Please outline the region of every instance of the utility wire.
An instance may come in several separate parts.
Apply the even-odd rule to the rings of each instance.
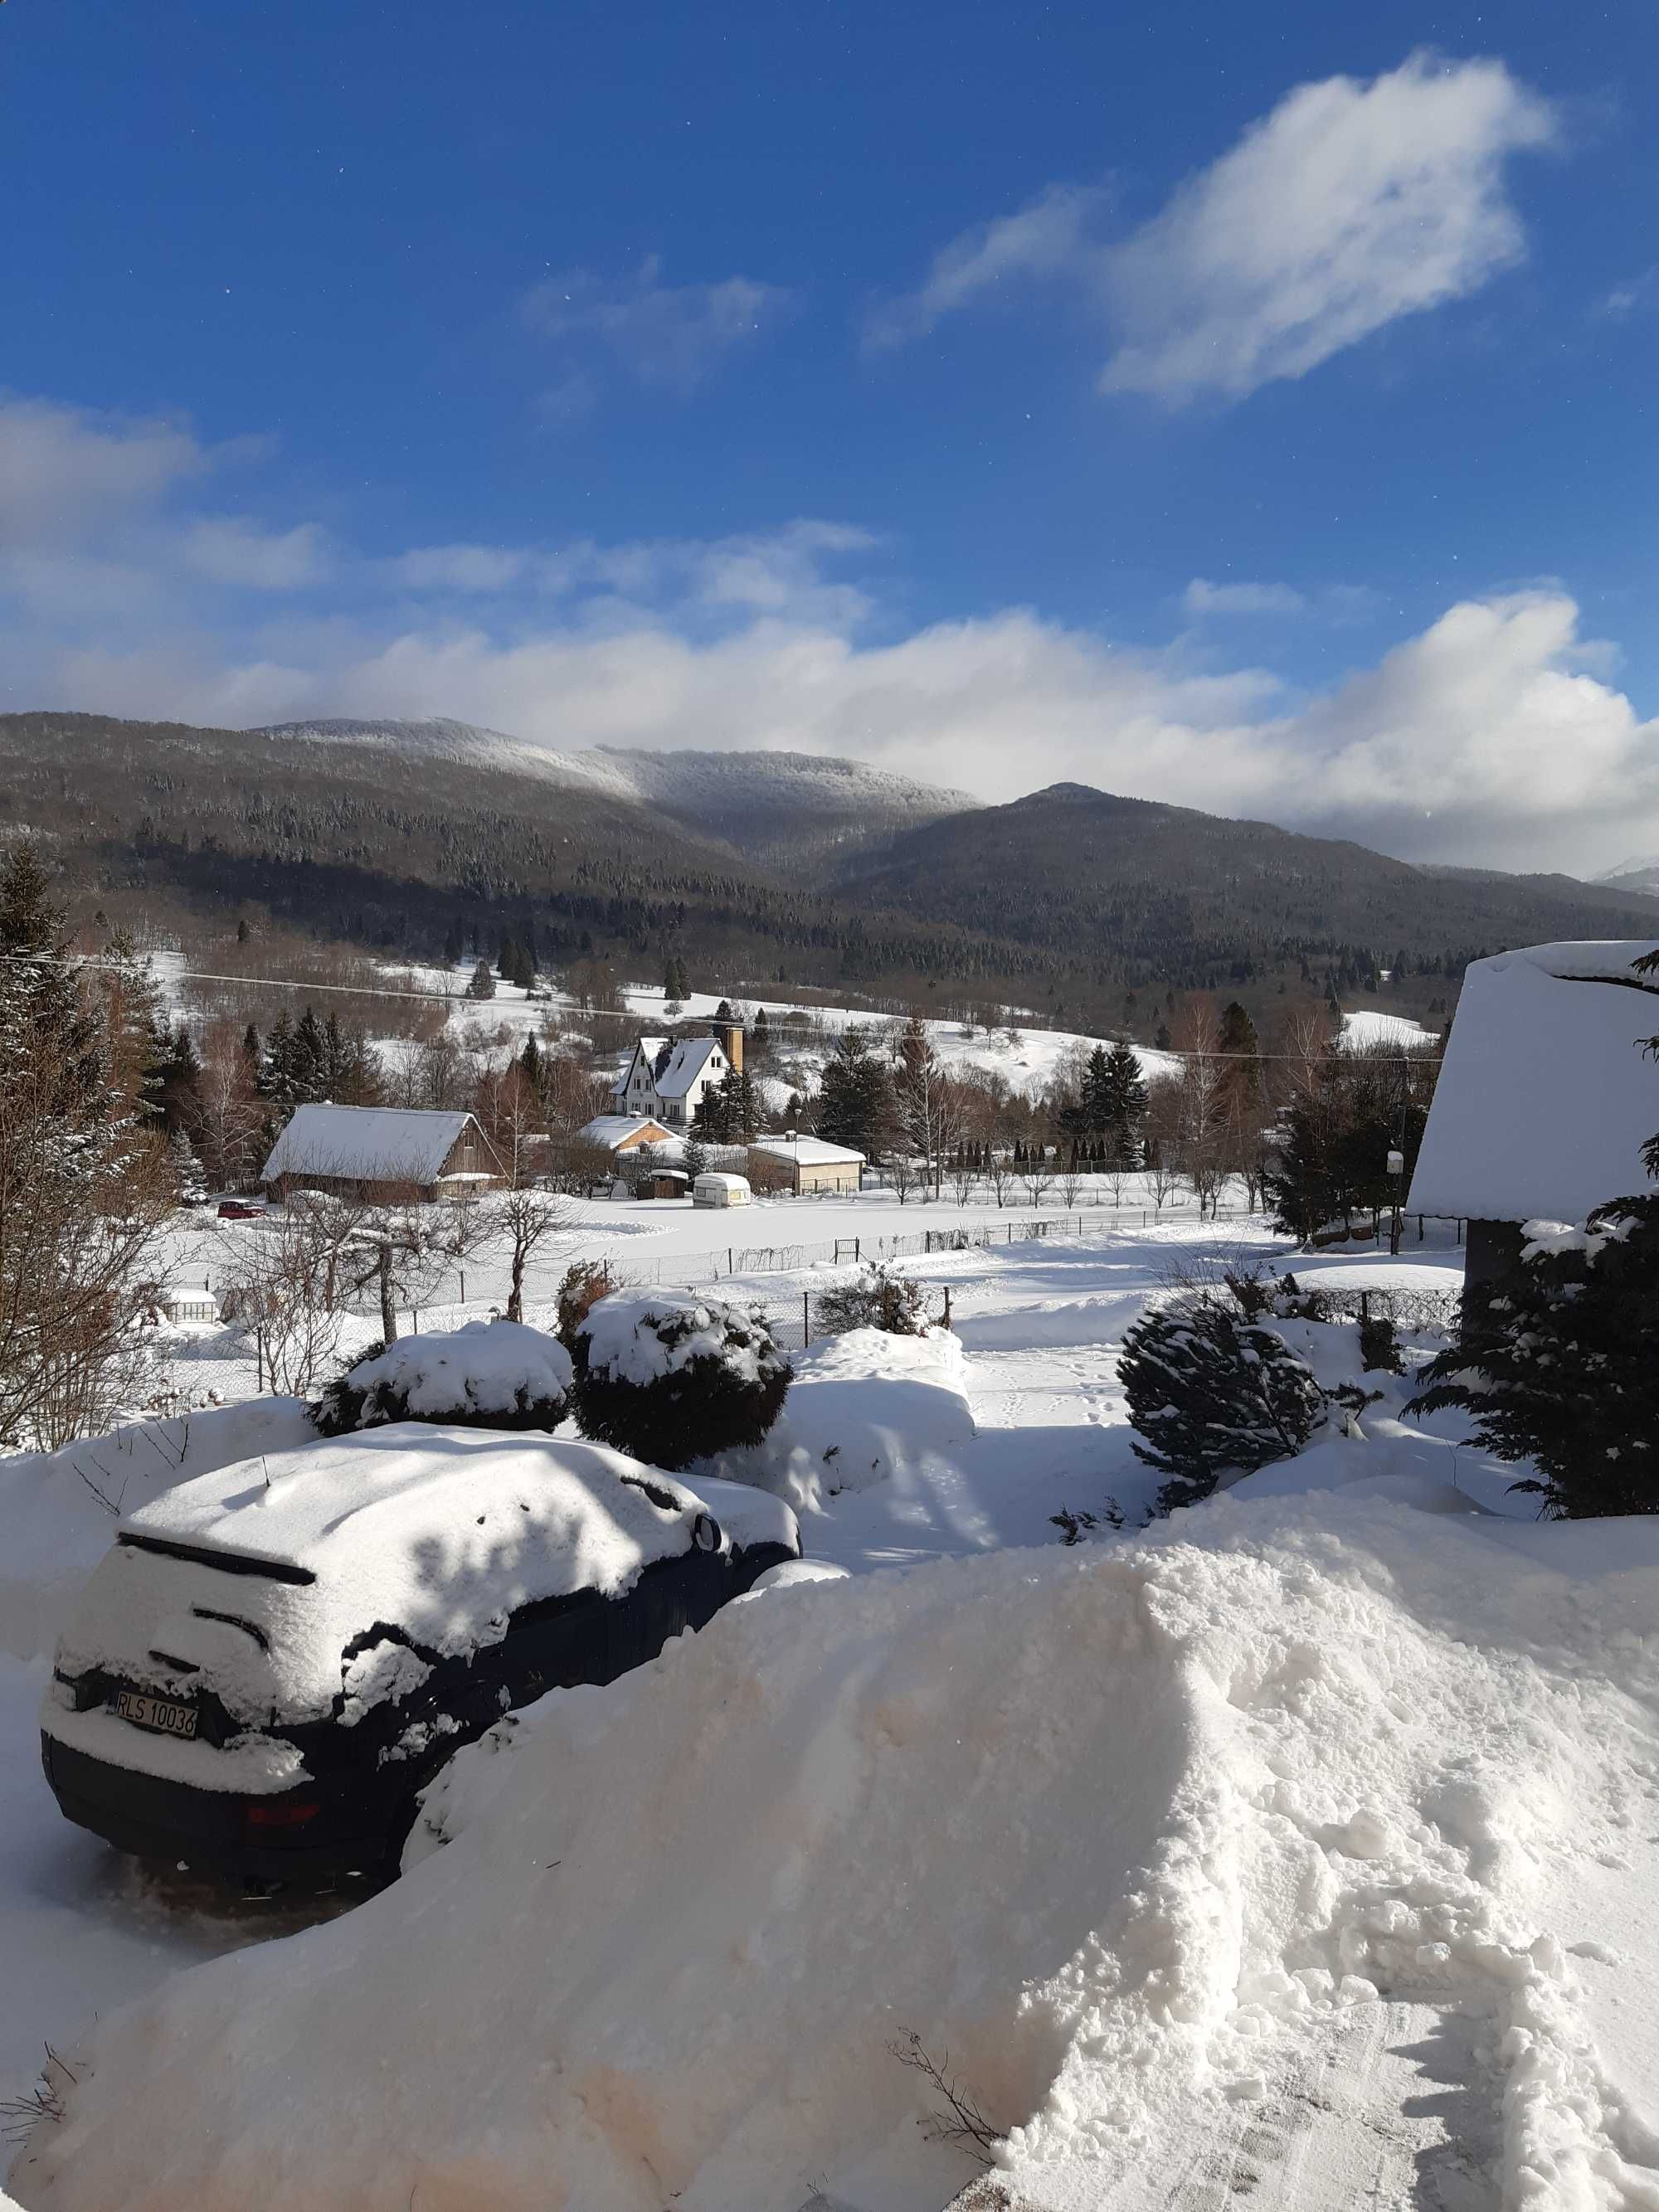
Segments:
[[[481,1017],[496,1001],[469,999],[465,992],[411,989],[185,969],[171,971],[173,980],[313,994],[327,994],[477,1009]],[[811,1018],[808,1009],[808,1019],[793,1020],[768,1013],[767,1034],[823,1037],[826,1030],[848,1030],[872,1024],[902,1024],[911,1017],[872,1012],[844,1021]],[[1306,1064],[1311,1056],[1301,1053],[1232,1052],[1136,1044],[1126,1039],[1139,1051],[1167,1059]],[[637,1031],[653,1015],[622,1009],[582,1008],[563,1001],[523,1000],[501,1000],[501,1006],[545,1005],[549,1012],[584,1021],[609,1020],[627,1024]],[[1067,1036],[1085,1042],[1107,1044],[1115,1040],[1081,1032],[1056,1031],[1038,1022],[976,1024],[988,1036],[1008,1028],[1040,1036]],[[1360,1048],[1368,1065],[1388,1061],[1421,1066],[1425,1052],[1437,1042],[1431,1032],[1425,1032],[1425,1044],[1412,1050],[1387,1054],[1365,1047]],[[134,963],[95,955],[68,955],[78,967],[119,972]],[[52,957],[46,954],[9,953],[0,957],[23,964],[39,964]],[[947,1030],[958,1026],[948,1018],[920,1016],[933,1029]],[[680,1021],[713,1021],[712,1015],[681,1015]]]

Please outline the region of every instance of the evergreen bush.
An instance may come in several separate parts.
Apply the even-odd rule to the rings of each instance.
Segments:
[[[1127,1393],[1135,1455],[1168,1477],[1158,1497],[1163,1512],[1208,1497],[1224,1471],[1249,1472],[1300,1451],[1325,1413],[1325,1397],[1311,1370],[1273,1330],[1241,1317],[1224,1298],[1205,1291],[1188,1291],[1147,1310],[1128,1330],[1118,1373]]]
[[[594,1305],[575,1329],[573,1407],[580,1433],[668,1471],[682,1470],[695,1461],[762,1442],[781,1412],[793,1374],[759,1313],[732,1303],[687,1291],[614,1292]]]
[[[356,1356],[310,1407],[311,1419],[322,1434],[331,1437],[401,1421],[478,1427],[510,1431],[556,1431],[567,1415],[570,1394],[571,1359],[556,1338],[519,1323],[473,1322],[453,1332],[432,1332],[374,1344]]]
[[[1514,1488],[1540,1492],[1553,1518],[1659,1512],[1659,1197],[1617,1199],[1592,1214],[1583,1231],[1543,1236],[1524,1249],[1521,1267],[1504,1278],[1466,1286],[1462,1335],[1422,1371],[1425,1388],[1407,1406],[1412,1413],[1455,1407],[1470,1414],[1482,1446],[1506,1462],[1533,1461],[1542,1480],[1521,1480]]]

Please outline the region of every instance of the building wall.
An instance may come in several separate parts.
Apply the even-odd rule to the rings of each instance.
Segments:
[[[849,1163],[798,1164],[796,1170],[796,1189],[802,1194],[827,1191],[839,1192],[855,1191],[860,1188],[860,1171],[856,1164]]]

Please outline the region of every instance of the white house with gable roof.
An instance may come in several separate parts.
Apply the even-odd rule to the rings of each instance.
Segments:
[[[653,1116],[673,1133],[689,1130],[706,1092],[718,1085],[733,1067],[741,1072],[743,1032],[739,1024],[723,1024],[714,1036],[675,1040],[644,1035],[638,1039],[612,1091],[613,1110],[617,1115]]]

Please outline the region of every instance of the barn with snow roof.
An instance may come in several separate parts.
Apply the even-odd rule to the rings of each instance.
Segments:
[[[403,1109],[307,1104],[297,1108],[275,1145],[260,1178],[269,1195],[282,1201],[295,1189],[320,1190],[381,1203],[468,1197],[506,1178],[501,1162],[471,1112]]]
[[[1556,944],[1524,948],[1471,963],[1468,968],[1407,1203],[1410,1212],[1468,1220],[1468,1279],[1489,1280],[1518,1263],[1527,1222],[1577,1223],[1606,1200],[1654,1189],[1641,1158],[1642,1146],[1659,1130],[1659,1070],[1644,1047],[1659,1030],[1659,975],[1638,975],[1634,963],[1659,947],[1643,940]]]

